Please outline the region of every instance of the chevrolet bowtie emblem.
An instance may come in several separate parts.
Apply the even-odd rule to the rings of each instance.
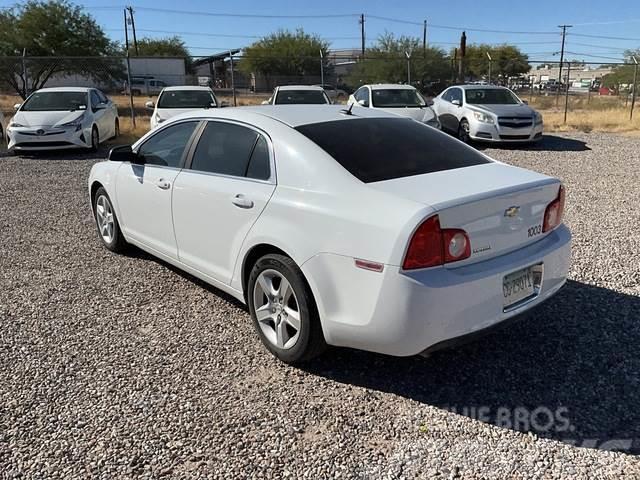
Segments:
[[[512,218],[517,216],[519,213],[520,207],[518,206],[511,206],[505,210],[504,215],[506,217]]]

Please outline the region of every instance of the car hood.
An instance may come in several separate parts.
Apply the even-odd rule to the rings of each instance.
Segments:
[[[157,108],[156,113],[157,117],[163,121],[173,117],[184,113],[202,110],[209,110],[202,108],[195,108],[175,109],[173,108],[165,109]],[[209,108],[214,108],[213,106]]]
[[[16,113],[13,119],[14,122],[28,127],[49,127],[74,121],[85,113],[85,110],[78,110],[74,111],[28,111],[26,112],[20,111]]]
[[[490,112],[498,116],[533,116],[534,110],[526,104],[506,105],[497,104],[495,105],[485,105],[467,104],[468,108],[479,111],[485,111]]]
[[[418,121],[423,122],[427,122],[435,118],[435,113],[432,108],[427,106],[421,108],[417,107],[405,108],[375,108],[378,110],[395,114],[404,117],[411,118]]]

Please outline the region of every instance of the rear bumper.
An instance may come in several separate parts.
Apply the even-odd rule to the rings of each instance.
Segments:
[[[445,341],[476,333],[524,313],[554,295],[565,283],[569,265],[571,236],[569,230],[563,225],[538,242],[508,254],[457,268],[438,267],[406,272],[395,266],[386,265],[382,273],[363,270],[355,267],[353,258],[328,254],[317,255],[302,266],[316,298],[326,340],[329,344],[357,348],[397,356],[415,355]],[[539,263],[544,265],[542,285],[536,296],[512,309],[504,312],[502,282],[505,275]]]

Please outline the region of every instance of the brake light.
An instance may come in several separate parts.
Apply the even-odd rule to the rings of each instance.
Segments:
[[[558,196],[546,207],[543,224],[543,232],[549,231],[555,228],[562,223],[565,201],[565,189],[563,185],[560,185]]]
[[[470,257],[470,242],[467,234],[464,230],[456,229],[441,229],[438,214],[425,220],[417,229],[410,240],[403,264],[405,270],[430,267],[464,259]]]

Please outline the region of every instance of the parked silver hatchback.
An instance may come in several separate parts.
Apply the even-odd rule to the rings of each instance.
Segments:
[[[435,98],[433,107],[443,129],[458,136],[462,141],[513,142],[533,142],[542,138],[543,126],[542,115],[530,107],[508,88],[498,86],[482,85],[460,85],[450,87]]]

